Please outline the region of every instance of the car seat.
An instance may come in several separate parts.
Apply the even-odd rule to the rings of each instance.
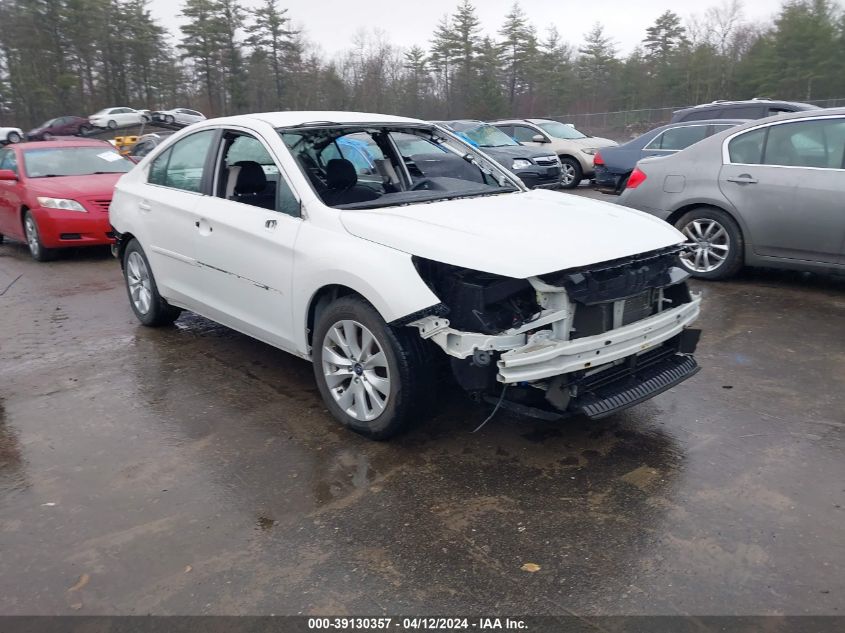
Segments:
[[[368,187],[357,184],[357,173],[353,164],[348,159],[332,159],[327,162],[326,170],[327,190],[321,194],[324,202],[329,206],[333,206],[373,200],[380,197],[379,193]]]

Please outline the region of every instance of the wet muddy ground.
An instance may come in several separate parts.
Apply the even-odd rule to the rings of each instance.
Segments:
[[[840,614],[845,584],[845,281],[825,277],[755,270],[727,283],[696,284],[704,295],[699,375],[651,401],[601,422],[540,423],[501,413],[478,434],[469,432],[487,415],[456,392],[444,391],[436,418],[391,443],[371,443],[340,428],[323,409],[308,364],[197,316],[183,315],[172,329],[141,328],[130,312],[117,263],[104,251],[79,252],[45,265],[31,261],[21,244],[0,245],[0,291],[19,278],[0,298],[0,613],[7,614],[298,614],[570,614]]]

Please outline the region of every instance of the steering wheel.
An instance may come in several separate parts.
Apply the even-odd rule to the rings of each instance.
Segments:
[[[410,190],[413,191],[424,190],[428,190],[432,187],[429,186],[434,184],[430,178],[423,178],[413,185]]]

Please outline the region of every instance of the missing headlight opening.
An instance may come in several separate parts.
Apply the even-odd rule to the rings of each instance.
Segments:
[[[414,263],[422,278],[448,310],[409,322],[424,339],[431,340],[450,356],[451,367],[458,384],[476,399],[497,403],[503,385],[510,387],[503,407],[549,420],[580,413],[596,419],[637,403],[688,378],[699,369],[691,355],[698,341],[698,331],[688,327],[698,317],[700,298],[690,292],[687,283],[688,274],[678,264],[679,246],[622,259],[523,279],[509,278],[414,257]]]

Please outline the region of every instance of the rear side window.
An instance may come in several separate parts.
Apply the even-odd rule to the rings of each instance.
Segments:
[[[213,130],[205,130],[193,134],[179,141],[168,150],[154,160],[151,166],[148,179],[148,183],[192,192],[201,192],[203,173],[208,151],[217,132]]]
[[[670,129],[663,132],[648,145],[645,149],[653,149],[677,151],[685,148],[705,138],[707,125],[697,125],[695,126],[687,126]]]
[[[802,121],[771,126],[766,144],[763,163],[771,165],[842,169],[845,150],[845,119],[822,119],[820,120]]]
[[[726,117],[719,117],[718,115],[720,111],[717,109],[715,110],[711,108],[702,108],[698,109],[694,109],[684,115],[678,120],[683,121],[692,121],[709,119],[714,118],[728,118]]]
[[[714,135],[722,132],[733,127],[733,124],[719,124],[717,125],[712,125],[708,135]]]
[[[762,160],[763,149],[765,144],[766,134],[768,128],[760,128],[740,135],[732,139],[729,143],[728,148],[730,163],[747,164],[760,164]]]
[[[764,115],[765,111],[761,106],[757,105],[746,106],[726,108],[721,111],[718,118],[727,119],[756,119],[760,118]]]

